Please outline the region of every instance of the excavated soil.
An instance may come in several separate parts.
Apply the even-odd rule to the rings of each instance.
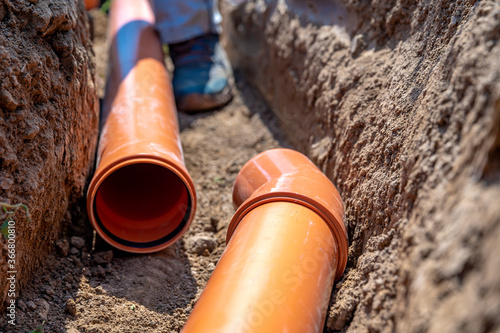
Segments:
[[[84,230],[72,228],[57,242],[57,250],[48,257],[31,282],[30,286],[24,289],[18,299],[17,327],[6,327],[5,316],[0,319],[0,332],[23,332],[34,329],[44,322],[44,332],[103,332],[177,332],[183,326],[197,298],[205,285],[225,247],[226,228],[234,212],[232,201],[232,185],[238,172],[245,162],[258,153],[271,148],[287,146],[282,140],[272,114],[261,101],[259,95],[238,78],[234,86],[235,98],[228,106],[213,112],[192,116],[180,113],[181,138],[187,167],[194,181],[198,197],[198,205],[195,219],[190,229],[181,240],[166,250],[150,255],[134,255],[121,252],[109,247],[101,240],[93,240],[89,222],[84,222],[88,228]],[[99,90],[102,96],[107,57],[105,43],[106,16],[97,11],[93,11],[95,30],[94,48],[97,60]]]
[[[7,302],[14,300],[11,294],[23,288],[37,271],[50,251],[52,243],[58,238],[63,224],[71,222],[71,212],[78,214],[87,179],[93,165],[98,128],[98,102],[94,79],[95,70],[88,25],[83,2],[57,0],[51,1],[43,0],[37,1],[1,0],[0,8],[0,225],[11,218],[15,232],[15,252],[15,259],[4,235],[0,236],[0,310],[4,310]],[[13,216],[10,212],[19,204],[25,205],[30,215],[19,205]],[[15,283],[8,283],[7,276],[14,279]]]
[[[232,60],[259,89],[278,116],[288,140],[313,160],[337,186],[345,204],[350,243],[348,264],[343,279],[335,286],[326,326],[332,332],[500,332],[500,156],[500,2],[492,0],[474,1],[379,0],[369,1],[347,0],[315,1],[278,0],[272,1],[250,0],[238,6],[238,1],[230,1],[223,14],[230,41]]]
[[[152,255],[133,255],[116,251],[92,235],[88,221],[75,218],[55,245],[57,250],[47,257],[17,301],[17,327],[7,328],[5,314],[0,319],[0,332],[26,332],[45,322],[45,332],[176,332],[182,327],[222,253],[227,225],[232,215],[231,186],[241,166],[259,151],[286,145],[279,128],[290,142],[313,159],[336,184],[345,202],[350,248],[346,272],[333,291],[325,332],[500,332],[500,204],[500,43],[500,6],[497,1],[341,0],[324,1],[250,0],[241,6],[234,0],[222,4],[233,62],[253,81],[278,117],[277,121],[254,90],[237,75],[234,102],[219,110],[194,116],[180,115],[181,135],[187,167],[195,182],[199,203],[195,220],[189,232],[171,248]],[[96,29],[97,81],[102,95],[106,65],[105,44],[106,17],[94,11]]]

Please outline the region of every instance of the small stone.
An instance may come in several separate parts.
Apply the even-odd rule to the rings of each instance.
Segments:
[[[71,247],[70,253],[71,255],[75,255],[79,253],[79,250],[76,248],[75,247]]]
[[[106,273],[103,267],[101,266],[96,266],[92,271],[92,276],[104,278],[106,275]]]
[[[72,238],[71,236],[71,246],[72,244],[75,248],[80,249],[84,247],[85,245],[85,240],[82,238],[77,236],[73,236]]]
[[[40,307],[39,313],[40,317],[44,320],[47,320],[48,314],[50,310],[50,305],[45,299],[41,298],[38,303],[39,303]]]
[[[22,311],[26,311],[27,307],[27,306],[20,298],[17,303],[18,309],[19,307]]]
[[[1,90],[0,91],[0,106],[6,109],[10,110],[14,110],[18,107],[19,103],[15,100],[10,92],[4,89],[3,89]]]
[[[60,253],[65,257],[67,257],[69,253],[70,248],[69,243],[66,239],[61,239],[56,242],[56,245]]]
[[[103,286],[97,286],[95,289],[96,294],[101,295],[106,294],[106,291],[101,287]]]
[[[27,301],[26,304],[28,308],[28,309],[33,310],[34,310],[38,307],[36,305],[33,301],[29,300],[31,301]]]
[[[48,296],[52,296],[55,295],[55,291],[49,286],[45,288],[44,289],[45,294],[50,295]]]
[[[190,252],[200,255],[204,255],[206,256],[210,254],[215,248],[217,244],[213,236],[206,234],[199,235],[195,235],[189,238],[187,242],[187,247]]]
[[[104,251],[95,253],[93,256],[94,261],[96,264],[100,264],[102,265],[111,263],[113,258],[113,251],[111,250],[107,251]]]
[[[70,298],[67,302],[66,305],[66,310],[69,314],[74,315],[77,313],[77,309],[76,304],[74,300]]]
[[[355,57],[359,55],[367,46],[367,45],[362,34],[358,34],[353,38],[351,46],[351,53],[353,57]]]
[[[217,230],[218,224],[219,223],[219,219],[215,217],[211,217],[210,219],[210,223],[213,227],[216,231]]]
[[[8,178],[4,178],[0,183],[0,188],[7,190],[11,188],[14,183],[14,181],[12,179]]]

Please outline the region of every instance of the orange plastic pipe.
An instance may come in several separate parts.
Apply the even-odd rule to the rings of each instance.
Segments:
[[[99,6],[99,0],[84,0],[85,6],[87,11],[88,10],[95,8]]]
[[[329,300],[334,281],[342,276],[347,260],[347,238],[343,206],[337,190],[327,177],[305,156],[295,151],[286,149],[273,149],[260,154],[253,158],[242,168],[235,181],[233,199],[237,210],[229,226],[227,237],[227,246],[214,272],[183,329],[183,333],[200,332],[257,332],[261,333],[288,332],[322,332]]]
[[[110,15],[110,60],[111,66],[103,108],[101,133],[95,174],[90,184],[87,197],[87,210],[92,225],[102,238],[115,247],[128,252],[147,253],[161,250],[179,239],[188,228],[195,214],[196,198],[194,185],[184,165],[174,98],[170,80],[165,66],[161,44],[154,29],[154,15],[148,0],[113,0]]]

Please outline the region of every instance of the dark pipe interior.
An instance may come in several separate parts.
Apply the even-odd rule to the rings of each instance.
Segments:
[[[164,238],[178,228],[185,218],[188,208],[190,209],[190,202],[185,184],[178,175],[166,168],[155,164],[140,163],[123,167],[110,174],[101,184],[96,194],[95,213],[105,231],[125,241],[142,243],[155,241]]]

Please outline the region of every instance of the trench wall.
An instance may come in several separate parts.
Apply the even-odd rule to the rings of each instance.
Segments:
[[[30,220],[23,209],[18,209],[11,219],[15,221],[16,249],[14,268],[8,265],[7,239],[0,235],[0,308],[4,308],[8,290],[7,271],[16,271],[16,293],[22,288],[37,271],[61,231],[63,225],[72,223],[80,208],[76,203],[83,197],[86,180],[93,164],[98,130],[98,103],[95,81],[95,73],[88,20],[82,1],[44,0],[3,0],[0,4],[0,201],[3,207],[10,209],[7,205],[25,204],[31,216]],[[4,210],[0,215],[2,224],[8,217]]]
[[[336,284],[331,300],[326,324],[328,332],[491,332],[500,330],[500,242],[500,43],[500,6],[498,1],[350,0],[340,1],[250,0],[240,5],[235,1],[225,1],[223,8],[228,49],[232,62],[259,90],[276,114],[289,141],[313,160],[337,186],[344,200],[350,244],[348,265],[343,279]]]

